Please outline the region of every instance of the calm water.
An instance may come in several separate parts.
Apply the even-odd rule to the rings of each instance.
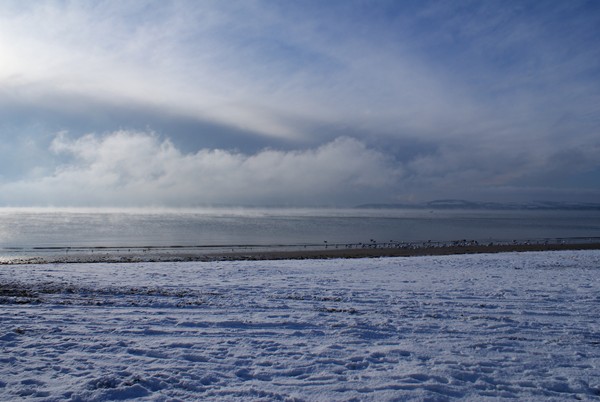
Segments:
[[[448,241],[464,239],[483,241],[503,241],[554,238],[589,238],[600,237],[600,211],[508,211],[424,210],[252,209],[143,210],[0,209],[0,247],[4,252],[14,249],[29,249],[39,247],[168,247],[175,246],[292,245],[334,243],[368,243],[372,239],[379,242],[398,241],[402,242],[423,241]]]

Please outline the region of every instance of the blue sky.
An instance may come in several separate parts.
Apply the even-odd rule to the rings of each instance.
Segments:
[[[410,202],[446,198],[507,201],[551,200],[599,202],[600,196],[600,3],[594,1],[190,1],[3,1],[0,5],[0,205],[130,206],[137,205],[314,205],[347,206],[370,202]]]

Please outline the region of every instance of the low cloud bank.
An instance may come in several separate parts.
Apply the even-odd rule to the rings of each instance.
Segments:
[[[264,150],[252,155],[220,149],[204,149],[194,153],[184,153],[175,147],[171,141],[146,132],[119,131],[103,136],[91,134],[75,139],[63,133],[57,135],[51,145],[51,151],[58,157],[67,159],[51,173],[40,177],[1,184],[0,202],[6,205],[128,206],[164,205],[169,206],[187,206],[217,204],[244,205],[350,205],[389,195],[389,190],[395,188],[402,174],[391,157],[370,148],[356,139],[341,137],[316,148],[294,151]]]
[[[167,139],[150,132],[136,131],[117,131],[105,135],[91,134],[74,138],[65,133],[57,134],[46,150],[38,150],[44,157],[28,163],[20,178],[0,177],[0,206],[86,206],[95,207],[150,206],[183,207],[219,205],[242,206],[352,206],[364,203],[387,203],[421,201],[445,198],[457,198],[481,201],[595,201],[599,195],[597,187],[586,184],[586,172],[595,172],[600,149],[596,146],[566,148],[558,155],[555,146],[523,148],[520,153],[502,144],[493,147],[476,140],[467,146],[440,144],[421,153],[413,153],[403,159],[396,156],[393,152],[374,148],[363,141],[348,137],[341,137],[312,148],[297,150],[266,149],[253,153],[221,149],[202,149],[196,152],[186,152]]]

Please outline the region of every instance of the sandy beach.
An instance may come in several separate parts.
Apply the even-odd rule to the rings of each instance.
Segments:
[[[356,258],[403,257],[426,256],[441,256],[445,255],[520,252],[543,251],[576,250],[595,250],[600,249],[600,243],[583,243],[581,244],[526,244],[484,245],[448,246],[401,248],[359,248],[349,249],[331,248],[315,250],[276,251],[244,253],[240,252],[225,253],[213,256],[214,259],[231,260],[275,260],[288,259],[292,260],[307,259]]]
[[[77,249],[65,248],[36,250],[38,253],[26,252],[0,257],[0,265],[21,264],[72,263],[93,263],[97,262],[112,263],[143,262],[211,261],[285,260],[326,259],[340,258],[344,259],[361,258],[432,256],[467,254],[573,250],[600,250],[600,241],[594,241],[541,243],[526,242],[516,243],[493,243],[483,244],[451,242],[442,244],[419,243],[393,246],[386,244],[365,247],[341,245],[333,245],[326,247],[283,246],[277,247],[262,246],[244,247],[219,247],[212,248],[196,247],[100,248],[81,248]]]

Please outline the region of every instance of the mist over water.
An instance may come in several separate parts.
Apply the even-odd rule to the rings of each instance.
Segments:
[[[470,210],[399,210],[329,209],[268,209],[258,208],[168,209],[13,209],[0,209],[0,245],[1,249],[48,247],[196,247],[254,245],[266,246],[275,245],[329,244],[368,243],[373,239],[379,242],[450,241],[463,239],[485,241],[529,240],[551,238],[577,238],[600,237],[600,211],[508,211]]]

